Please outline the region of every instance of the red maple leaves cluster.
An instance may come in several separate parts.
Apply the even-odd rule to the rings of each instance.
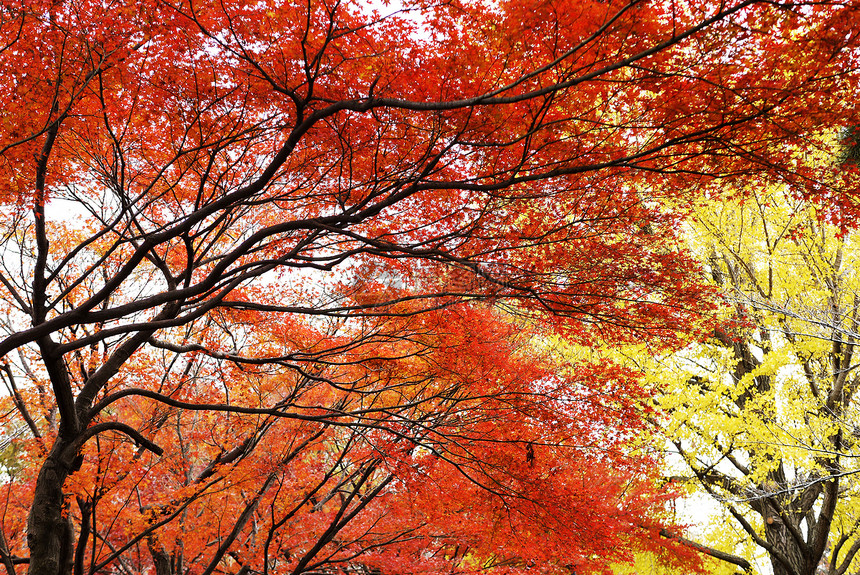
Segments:
[[[406,2],[375,10],[359,2],[20,1],[0,6],[0,176],[4,376],[11,395],[0,560],[11,575],[26,562],[34,575],[107,572],[226,573],[600,571],[642,549],[686,561],[683,547],[660,535],[666,498],[647,450],[633,448],[649,391],[619,366],[581,364],[564,372],[544,342],[558,336],[582,345],[646,341],[656,348],[671,347],[709,307],[696,266],[675,239],[686,199],[715,181],[768,171],[821,194],[837,185],[795,172],[782,144],[828,126],[857,124],[849,103],[856,83],[857,7],[853,1],[773,4],[761,1]]]

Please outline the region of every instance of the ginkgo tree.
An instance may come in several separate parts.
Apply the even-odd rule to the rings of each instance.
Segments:
[[[660,207],[660,198],[688,192],[691,180],[766,172],[814,184],[814,174],[795,174],[780,141],[796,141],[819,125],[859,123],[841,103],[856,99],[857,2],[673,1],[408,1],[386,9],[336,0],[249,2],[21,0],[0,6],[0,211],[3,320],[0,356],[13,442],[6,467],[0,560],[10,575],[25,562],[33,575],[98,573],[274,573],[468,570],[594,572],[643,548],[674,554],[680,547],[659,534],[665,493],[650,481],[654,461],[625,450],[647,393],[631,372],[606,364],[583,365],[564,377],[525,341],[530,333],[561,333],[579,343],[645,340],[666,347],[703,304],[693,261],[674,248],[677,217]],[[822,196],[835,187],[809,187]]]
[[[723,526],[711,544],[735,556],[729,559],[740,566],[781,575],[843,574],[856,572],[860,547],[860,507],[858,475],[858,366],[855,351],[860,333],[858,234],[844,225],[837,210],[824,209],[804,200],[789,186],[761,180],[733,201],[701,201],[695,205],[689,236],[725,303],[710,338],[650,368],[650,378],[661,381],[666,393],[658,402],[671,416],[663,425],[685,469],[675,475],[709,497]],[[854,171],[853,166],[837,166],[826,158],[809,156],[832,169]],[[755,559],[763,555],[765,567]]]

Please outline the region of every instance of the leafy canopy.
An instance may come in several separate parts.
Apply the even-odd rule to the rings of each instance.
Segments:
[[[684,198],[694,181],[764,172],[809,183],[780,142],[797,139],[820,125],[859,123],[841,104],[854,98],[858,6],[851,2],[677,1],[414,1],[375,11],[362,2],[18,1],[0,6],[0,277],[2,374],[9,391],[7,421],[15,446],[6,469],[0,560],[10,575],[26,562],[32,575],[102,572],[213,573],[393,572],[455,570],[598,572],[644,548],[683,559],[672,539],[659,537],[666,494],[653,484],[654,460],[626,448],[640,427],[639,407],[649,393],[632,373],[609,364],[586,364],[566,372],[527,343],[531,335],[562,334],[580,344],[646,341],[657,350],[677,344],[675,336],[706,305],[692,259],[675,247],[678,215],[660,206],[664,198]],[[823,184],[808,190],[821,196],[839,187]]]

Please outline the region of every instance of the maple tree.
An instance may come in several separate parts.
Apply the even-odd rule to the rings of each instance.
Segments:
[[[24,562],[32,575],[109,572],[204,573],[461,570],[592,572],[644,548],[678,554],[678,545],[658,534],[665,493],[654,487],[651,459],[625,450],[648,392],[632,373],[608,364],[582,364],[568,374],[526,343],[528,334],[561,333],[579,343],[642,340],[667,346],[701,302],[691,260],[674,248],[676,217],[660,208],[659,197],[689,189],[689,179],[766,170],[792,178],[792,163],[777,144],[823,124],[857,122],[840,104],[853,96],[857,10],[853,2],[459,2],[405,2],[386,11],[344,2],[112,2],[20,0],[0,8],[0,157],[4,331],[0,346],[11,421],[22,430],[7,458],[0,559],[10,575]]]
[[[667,495],[654,492],[645,460],[610,452],[592,453],[583,442],[598,441],[603,448],[621,444],[590,424],[586,415],[625,407],[630,381],[594,368],[587,375],[618,389],[616,398],[594,398],[545,370],[538,370],[522,337],[511,334],[516,326],[494,319],[487,309],[448,309],[413,319],[372,319],[361,336],[303,329],[302,354],[322,353],[331,368],[313,375],[242,365],[218,366],[203,358],[177,366],[173,355],[148,356],[125,372],[143,385],[130,393],[153,397],[167,378],[177,378],[174,392],[159,405],[134,403],[134,410],[113,415],[162,447],[157,458],[118,435],[102,434],[64,486],[80,534],[73,558],[75,571],[98,570],[114,561],[126,572],[239,572],[242,568],[273,572],[320,572],[346,564],[352,569],[436,573],[443,566],[468,570],[470,564],[516,572],[538,563],[545,569],[592,568],[601,562],[563,550],[570,538],[583,542],[583,552],[615,556],[664,544],[638,524],[653,518]],[[21,533],[30,502],[15,495],[32,487],[37,469],[18,469],[6,495],[6,524],[10,533]],[[296,345],[295,332],[277,323],[254,332],[262,341],[244,342],[243,352],[271,358],[271,346]],[[611,420],[632,431],[638,418],[633,404]],[[119,387],[109,396],[118,411],[129,388]],[[617,536],[600,534],[610,516]],[[590,484],[597,475],[607,484],[597,491]],[[640,536],[625,536],[631,527],[643,531]],[[26,447],[38,456],[37,441]]]

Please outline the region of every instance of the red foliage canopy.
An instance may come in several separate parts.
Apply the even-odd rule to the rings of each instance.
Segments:
[[[703,305],[695,268],[673,239],[677,218],[660,200],[681,201],[699,182],[765,170],[798,180],[781,144],[825,127],[854,124],[857,2],[673,1],[419,1],[373,10],[363,2],[17,1],[0,6],[0,177],[4,378],[11,392],[9,429],[22,428],[7,466],[0,558],[10,574],[24,561],[34,575],[109,572],[173,573],[436,572],[442,569],[567,572],[597,571],[639,549],[679,551],[657,536],[665,494],[655,488],[653,461],[626,448],[638,429],[643,391],[633,375],[609,365],[582,365],[562,375],[558,361],[528,339],[558,333],[579,343],[642,340],[665,346]]]

